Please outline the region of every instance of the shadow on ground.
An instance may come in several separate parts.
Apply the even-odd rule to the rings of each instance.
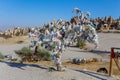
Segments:
[[[0,61],[0,62],[5,63],[9,66],[12,67],[18,68],[24,70],[26,69],[22,68],[28,66],[31,67],[44,69],[48,69],[48,68],[40,65],[32,64],[25,64],[13,62]]]
[[[110,54],[112,52],[108,51],[98,50],[90,50],[92,51],[88,51],[90,52],[98,54]]]
[[[79,49],[81,50],[71,50],[69,51],[81,52],[93,53],[98,54],[110,54],[112,52],[108,51],[98,50],[83,50]]]
[[[101,74],[94,72],[89,71],[79,70],[72,69],[72,70],[86,74],[93,77],[98,79],[99,80],[108,80],[104,78],[103,77],[109,77],[107,74]],[[100,76],[104,76],[102,77]]]

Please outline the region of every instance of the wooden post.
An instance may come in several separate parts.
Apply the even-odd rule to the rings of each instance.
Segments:
[[[110,77],[112,73],[112,65],[114,54],[114,49],[112,47],[111,50],[110,62],[109,75]]]
[[[119,71],[120,69],[118,62],[119,63],[118,57],[120,56],[117,56],[115,57],[114,49],[120,49],[120,48],[112,47],[111,49],[110,62],[109,72],[109,76],[113,75],[112,74],[112,66],[113,58],[115,62],[118,69]]]
[[[111,76],[112,72],[112,56],[110,59],[110,65],[109,72],[109,76]]]
[[[118,58],[117,56],[116,60],[114,57],[114,60],[119,71],[120,71],[120,68],[118,62],[119,64]]]

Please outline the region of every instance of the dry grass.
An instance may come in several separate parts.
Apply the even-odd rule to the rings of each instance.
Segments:
[[[87,70],[96,71],[100,68],[105,67],[108,71],[109,73],[109,62],[94,62],[83,64],[74,64],[69,61],[65,62],[62,62],[62,65],[67,67],[70,68],[83,70],[86,69]],[[24,62],[27,64],[36,64],[46,66],[50,67],[48,66],[53,66],[53,64],[54,66],[53,61],[41,61],[39,62],[32,62],[28,63],[30,62]],[[113,70],[112,74],[115,75],[120,75],[120,72],[117,67],[115,63],[113,63],[113,67],[112,70],[113,68],[112,72]]]
[[[0,44],[16,44],[27,43],[26,40],[29,40],[27,36],[13,36],[15,37],[4,39],[6,38],[0,37]]]
[[[95,62],[84,64],[77,65],[75,64],[65,62],[64,64],[63,62],[63,65],[69,67],[77,69],[83,69],[81,70],[85,69],[89,70],[96,71],[100,68],[105,67],[109,72],[109,62]],[[113,67],[112,70],[113,68],[112,72],[113,70],[112,74],[115,75],[120,75],[120,72],[117,67],[115,63],[113,63]]]

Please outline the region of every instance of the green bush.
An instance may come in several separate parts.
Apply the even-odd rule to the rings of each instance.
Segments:
[[[48,61],[50,60],[50,52],[45,49],[40,49],[39,47],[38,51],[37,56],[39,60],[43,60]]]
[[[30,56],[32,56],[34,52],[34,50],[29,49],[31,48],[24,47],[20,50],[15,50],[15,53],[21,57]]]
[[[34,50],[33,50],[30,48],[24,47],[20,50],[15,50],[15,53],[21,57],[22,58],[28,58],[29,56],[30,59],[34,59],[32,60],[28,60],[31,61],[36,60],[34,61],[45,60],[47,61],[50,60],[50,52],[45,49],[38,48],[36,56],[34,56]]]
[[[76,46],[80,48],[83,48],[86,44],[85,45],[85,40],[83,39],[78,39],[77,42]]]
[[[4,57],[0,51],[0,59],[4,59]]]

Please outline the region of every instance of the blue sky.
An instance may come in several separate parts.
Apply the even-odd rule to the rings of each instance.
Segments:
[[[28,26],[32,27],[37,26],[41,26],[45,23],[51,22],[53,19],[58,20],[60,18],[62,18],[64,20],[70,20],[71,17],[75,16],[75,13],[72,13],[72,10],[76,7],[77,7],[84,13],[88,11],[91,13],[91,18],[96,17],[113,16],[114,18],[118,18],[120,15],[120,0],[0,0],[0,29],[4,30],[5,29],[9,27],[11,28],[15,26],[19,26],[24,27]]]

